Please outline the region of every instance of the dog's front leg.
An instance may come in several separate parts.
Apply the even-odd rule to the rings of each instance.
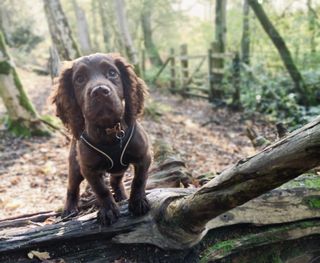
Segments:
[[[106,185],[103,179],[103,172],[99,172],[88,169],[83,169],[83,175],[87,180],[96,196],[99,204],[100,205],[100,209],[98,213],[98,220],[101,224],[106,225],[110,225],[117,221],[120,214],[119,209],[109,189]]]
[[[64,207],[63,214],[62,212],[62,217],[74,216],[78,214],[78,207],[79,195],[80,187],[79,189],[80,184],[83,180],[84,179],[82,175],[81,176],[80,167],[77,159],[76,146],[76,141],[77,140],[73,139],[71,144],[69,156],[69,163],[68,180],[68,184],[66,201]]]
[[[132,182],[131,189],[129,204],[129,211],[138,216],[146,214],[150,209],[150,207],[146,197],[145,188],[148,175],[148,170],[151,163],[151,157],[152,156],[149,155],[145,156],[145,158],[138,163],[134,164],[135,172],[135,174]]]

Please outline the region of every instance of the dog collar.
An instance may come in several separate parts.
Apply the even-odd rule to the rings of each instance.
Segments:
[[[112,145],[104,144],[94,144],[91,140],[88,135],[85,131],[81,134],[80,139],[87,147],[92,149],[105,157],[108,163],[107,172],[117,172],[123,170],[129,166],[129,163],[125,159],[125,154],[128,146],[134,134],[135,130],[135,124],[127,129],[124,133],[123,137],[119,138],[117,143]]]

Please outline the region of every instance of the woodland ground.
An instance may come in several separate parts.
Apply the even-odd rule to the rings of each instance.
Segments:
[[[269,124],[259,115],[247,117],[241,112],[234,112],[226,108],[213,108],[207,101],[194,99],[186,99],[161,91],[155,91],[151,90],[150,95],[153,107],[161,109],[162,115],[155,119],[147,114],[142,122],[152,142],[162,139],[169,143],[181,158],[195,177],[205,174],[215,174],[242,158],[252,155],[255,151],[245,133],[246,125],[253,125],[260,132],[270,138],[275,138],[273,126]],[[11,137],[2,125],[0,129],[0,219],[25,214],[62,208],[65,196],[67,175],[68,143],[65,137],[58,132],[47,138],[32,138],[24,139]],[[50,77],[37,75],[24,69],[17,69],[27,92],[40,114],[53,114],[53,107],[48,102],[48,98],[52,90]],[[0,103],[0,118],[6,109]]]

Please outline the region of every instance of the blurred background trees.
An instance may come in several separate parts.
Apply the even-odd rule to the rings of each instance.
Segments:
[[[319,39],[320,25],[319,20],[320,0],[307,0],[303,1],[291,0],[236,0],[232,1],[222,0],[134,0],[39,0],[35,1],[3,0],[0,7],[0,28],[15,60],[17,65],[29,65],[46,68],[50,57],[51,72],[53,76],[57,75],[59,60],[71,60],[81,55],[96,52],[118,52],[126,55],[131,63],[142,68],[143,77],[148,81],[154,80],[155,75],[166,61],[169,66],[170,49],[178,54],[182,43],[187,45],[187,58],[206,55],[209,50],[223,54],[239,54],[240,59],[238,67],[231,58],[217,60],[212,63],[220,66],[221,72],[212,71],[214,81],[208,77],[208,72],[204,69],[205,61],[200,64],[189,62],[187,66],[190,73],[186,74],[176,70],[176,78],[185,78],[183,85],[188,85],[196,78],[204,79],[201,89],[208,89],[211,80],[216,85],[220,85],[211,96],[223,104],[230,104],[234,97],[236,84],[242,107],[247,112],[261,111],[275,120],[280,119],[295,125],[308,120],[310,116],[320,113],[317,105],[320,98],[320,74],[317,70],[320,56],[317,46]],[[171,82],[169,76],[170,72],[168,65],[160,74],[154,86],[169,87]],[[232,76],[235,69],[239,76],[236,82]],[[198,73],[192,73],[198,67]]]

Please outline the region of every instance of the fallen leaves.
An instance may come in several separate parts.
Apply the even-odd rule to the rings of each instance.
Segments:
[[[41,252],[33,250],[31,251],[27,254],[27,255],[29,259],[33,259],[35,257],[40,260],[43,261],[51,258],[50,257],[50,256],[48,252]]]

